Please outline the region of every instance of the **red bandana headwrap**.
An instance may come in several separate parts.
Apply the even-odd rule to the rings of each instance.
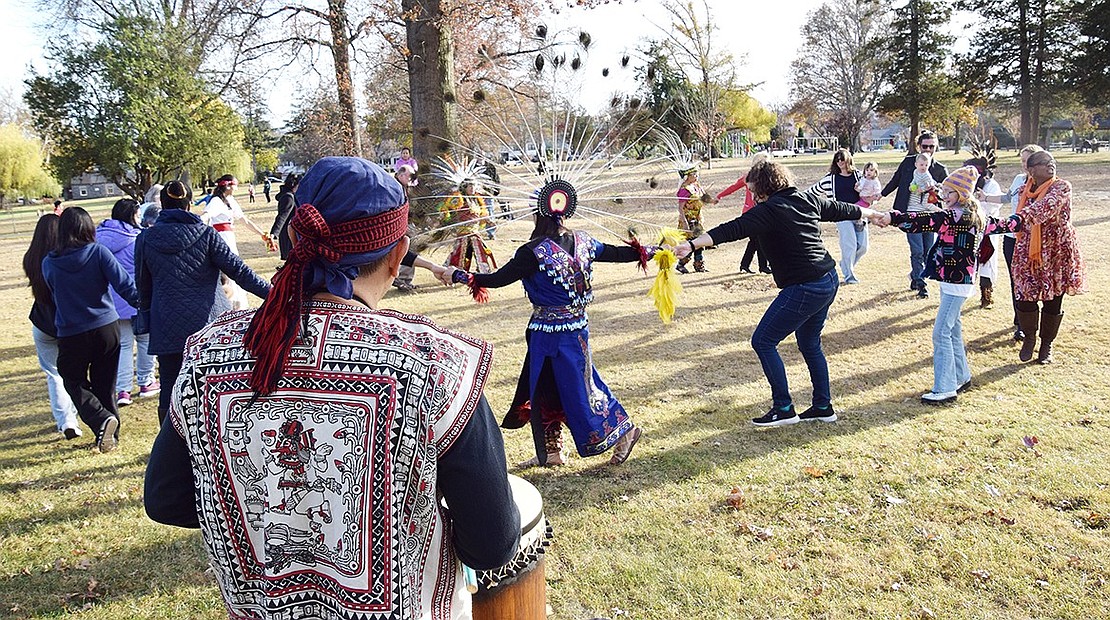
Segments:
[[[345,256],[364,254],[390,247],[405,235],[408,223],[408,203],[400,207],[370,216],[329,225],[314,205],[304,204],[297,209],[289,226],[296,234],[295,246],[288,260],[272,279],[273,287],[266,300],[253,318],[244,338],[244,345],[257,359],[250,381],[251,388],[258,394],[267,394],[274,391],[285,367],[291,347],[300,334],[306,269],[313,263],[323,262],[334,267]]]

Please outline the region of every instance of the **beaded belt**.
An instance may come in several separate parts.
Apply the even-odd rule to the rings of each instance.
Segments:
[[[548,332],[561,331],[569,331],[582,328],[586,325],[587,319],[585,306],[579,305],[557,306],[544,306],[534,305],[529,327],[533,329],[537,329]]]

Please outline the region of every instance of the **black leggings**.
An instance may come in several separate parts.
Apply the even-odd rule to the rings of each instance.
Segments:
[[[1063,295],[1051,300],[1041,302],[1040,312],[1044,314],[1057,315],[1061,314]],[[1026,312],[1038,312],[1038,301],[1016,301],[1017,311]]]

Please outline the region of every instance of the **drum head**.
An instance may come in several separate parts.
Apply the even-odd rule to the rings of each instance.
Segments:
[[[543,516],[543,504],[542,497],[537,489],[527,481],[509,473],[508,479],[512,492],[514,501],[520,513],[522,533],[527,533],[535,528]]]

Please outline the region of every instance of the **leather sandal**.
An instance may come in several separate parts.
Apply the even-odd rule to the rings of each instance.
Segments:
[[[632,450],[642,435],[642,430],[638,427],[634,427],[622,437],[613,448],[614,452],[610,460],[610,465],[619,465],[625,462],[631,454]]]

